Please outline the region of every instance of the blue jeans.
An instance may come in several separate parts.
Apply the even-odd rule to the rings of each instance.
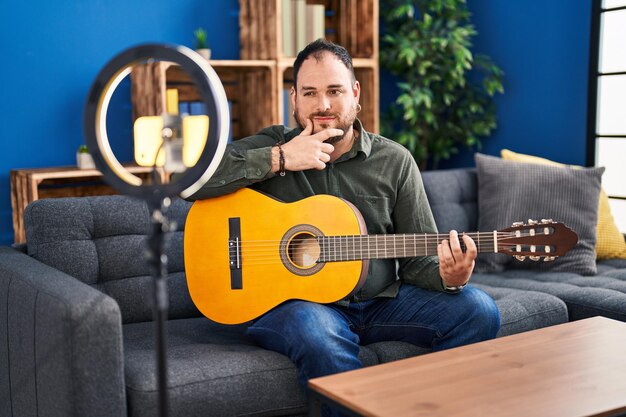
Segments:
[[[297,367],[299,381],[305,392],[308,379],[360,368],[364,366],[358,358],[360,345],[383,341],[404,341],[436,351],[455,347],[494,338],[500,328],[500,317],[495,303],[487,294],[469,285],[459,294],[451,294],[423,289],[403,283],[396,298],[377,298],[363,302],[353,303],[346,307],[333,304],[322,305],[305,301],[294,300],[283,303],[255,321],[248,329],[248,333],[260,346],[287,355]]]

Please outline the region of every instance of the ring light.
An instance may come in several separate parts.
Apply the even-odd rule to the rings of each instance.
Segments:
[[[84,132],[87,145],[92,153],[97,169],[102,172],[106,181],[122,193],[145,199],[161,198],[179,195],[185,199],[196,191],[212,176],[220,162],[227,142],[230,125],[229,109],[225,92],[220,79],[207,61],[191,49],[181,46],[148,44],[133,47],[114,57],[98,74],[89,93],[84,114]],[[115,156],[110,145],[106,127],[107,110],[114,92],[122,80],[131,73],[133,65],[141,64],[158,60],[178,63],[195,84],[205,105],[209,119],[209,125],[206,143],[195,165],[187,169],[172,182],[164,184],[144,184],[144,180],[128,171]]]
[[[165,339],[168,302],[166,279],[167,273],[167,258],[165,254],[165,232],[174,229],[162,212],[169,204],[170,197],[179,196],[186,198],[199,189],[214,173],[222,158],[228,139],[230,124],[229,109],[224,88],[216,73],[204,58],[186,47],[150,44],[130,48],[116,56],[100,71],[89,92],[84,113],[84,136],[96,166],[103,174],[105,181],[122,193],[146,200],[151,210],[151,230],[147,242],[147,259],[153,278],[154,303],[153,307],[156,326],[157,367],[159,400],[159,416],[166,417],[168,409],[166,349]],[[147,135],[148,141],[157,143],[152,163],[147,164],[155,169],[161,164],[167,173],[180,172],[171,182],[159,183],[147,183],[127,170],[115,156],[109,141],[106,125],[108,107],[114,92],[124,78],[131,74],[134,66],[158,61],[172,62],[181,66],[195,84],[208,114],[208,124],[203,116],[200,124],[194,122],[196,116],[180,117],[176,114],[165,113],[156,117],[156,124],[153,117],[143,118],[143,124],[147,126],[142,135]],[[186,140],[193,142],[189,148],[193,154],[190,158],[184,144]]]

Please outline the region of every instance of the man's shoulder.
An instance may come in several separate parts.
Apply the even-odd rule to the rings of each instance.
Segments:
[[[407,158],[412,158],[412,156],[406,147],[395,141],[375,133],[367,132],[370,137],[372,145],[372,150],[375,152],[380,150],[384,152],[393,154],[398,157]]]

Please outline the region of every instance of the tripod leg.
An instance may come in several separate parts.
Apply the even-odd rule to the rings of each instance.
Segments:
[[[167,351],[166,336],[166,325],[169,306],[167,288],[167,257],[165,253],[165,232],[170,228],[162,211],[164,202],[160,200],[159,204],[151,206],[151,233],[148,239],[148,249],[147,256],[153,280],[153,314],[155,325],[155,335],[158,391],[159,395],[159,417],[167,417],[168,413]]]

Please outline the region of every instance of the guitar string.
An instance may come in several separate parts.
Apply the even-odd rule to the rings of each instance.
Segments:
[[[391,247],[365,248],[351,248],[329,247],[321,247],[319,252],[348,253],[363,253],[367,252],[382,253],[398,253],[418,251],[423,251],[424,245],[416,247],[407,246],[406,251],[403,247],[399,249]],[[229,252],[236,253],[237,251],[249,254],[277,253],[284,247],[275,246],[271,248],[259,249],[251,249],[246,245],[240,245],[239,248],[229,248]],[[476,246],[477,249],[485,251],[494,248],[493,244],[482,243]],[[498,247],[513,247],[518,246],[515,244],[503,243],[505,244],[499,244]],[[426,249],[436,251],[437,247],[438,246],[430,244]],[[548,246],[550,245],[535,245],[538,247]],[[465,251],[465,246],[461,248]]]
[[[253,266],[276,265],[284,264],[278,253],[272,253],[260,256],[251,256],[244,251],[241,252],[242,262],[248,267]],[[384,257],[378,257],[368,258],[366,257],[350,258],[348,254],[342,253],[341,256],[336,256],[336,259],[325,259],[321,254],[311,265],[301,265],[302,268],[309,268],[320,263],[355,261],[359,261],[369,259],[384,259]],[[401,258],[404,256],[394,256],[396,255],[387,257],[390,259],[397,258]],[[504,246],[512,247],[516,245],[506,245]],[[540,251],[537,256],[542,254]],[[488,247],[492,249],[493,245]],[[432,256],[436,256],[434,252]],[[483,252],[489,252],[488,250]]]
[[[413,253],[415,248],[411,248],[406,250],[395,250],[392,248],[380,248],[377,250],[373,249],[369,250],[332,250],[320,251],[320,255],[355,256],[358,254],[372,254],[373,258],[377,255],[395,257],[401,258],[403,253]],[[260,250],[255,251],[247,250],[245,246],[239,248],[239,253],[246,256],[273,255],[279,254],[281,251],[276,248],[264,251]],[[480,253],[488,253],[488,251],[493,250],[493,245],[481,245],[476,247]],[[430,246],[425,249],[434,251],[431,255],[437,254],[437,246]],[[512,244],[506,244],[504,245],[498,245],[498,247],[507,248],[511,248],[517,246]],[[420,251],[420,255],[406,255],[406,257],[415,256],[426,256],[421,254],[421,250],[425,248],[416,248]],[[237,251],[233,249],[228,250],[233,254],[237,253]]]
[[[392,254],[388,249],[386,252],[380,251],[373,256],[369,257],[360,255],[356,256],[359,251],[334,253],[322,253],[316,258],[316,262],[350,261],[354,260],[371,259],[398,258],[413,256],[411,255],[403,256],[397,253]],[[240,248],[241,252],[242,261],[248,265],[263,265],[278,264],[282,263],[279,251],[275,251],[251,253],[244,248]],[[479,245],[478,252],[493,252],[493,245]],[[501,246],[503,250],[509,249],[517,245],[509,244],[505,244]],[[432,246],[432,256],[436,255],[436,249]],[[537,252],[538,255],[544,252]],[[420,257],[425,255],[416,255]]]
[[[404,234],[406,235],[358,235],[336,236],[313,236],[300,239],[294,239],[289,242],[282,240],[271,240],[239,241],[239,248],[230,248],[231,254],[235,256],[237,249],[247,264],[253,263],[257,265],[282,263],[277,249],[283,248],[288,244],[297,244],[302,242],[315,240],[320,250],[316,262],[327,262],[349,260],[358,260],[370,258],[395,258],[411,256],[406,254],[405,245],[411,251],[425,249],[425,253],[432,252],[432,256],[436,255],[438,242],[437,240],[449,238],[449,234]],[[473,233],[464,233],[475,239],[484,236],[482,241],[478,241],[477,248],[478,252],[494,252],[494,233],[486,232],[475,232]],[[495,232],[496,239],[516,236],[510,232]],[[505,250],[518,246],[513,243],[499,242],[499,247]],[[403,243],[402,247],[398,248],[394,246],[402,236]],[[539,255],[544,254],[544,251],[534,252]],[[367,243],[367,247],[363,249],[363,243]],[[368,257],[363,256],[366,250]],[[374,248],[370,244],[374,242]],[[375,252],[373,257],[371,252]]]
[[[368,239],[356,242],[357,239],[343,239],[338,241],[335,239],[326,239],[323,241],[315,240],[314,244],[321,248],[319,250],[342,251],[348,250],[357,251],[370,250],[368,251],[394,250],[398,252],[404,251],[405,246],[408,250],[415,249],[420,249],[425,247],[429,250],[436,249],[439,242],[425,239],[406,240],[398,247],[394,241],[384,241]],[[256,252],[273,251],[278,248],[284,247],[290,245],[296,246],[305,242],[313,241],[313,239],[295,239],[289,242],[281,241],[239,241],[239,250],[246,250],[250,253]],[[489,248],[494,246],[493,239],[485,241],[484,238],[481,242],[476,243],[477,247],[484,248]],[[236,251],[238,247],[230,247],[231,250]],[[499,246],[506,244],[506,242],[499,242]]]
[[[406,233],[404,234],[375,234],[353,235],[307,235],[307,237],[302,239],[310,238],[333,239],[358,238],[397,239],[404,237],[408,237],[416,239],[431,240],[438,238],[448,238],[450,234],[446,233],[418,234]],[[492,232],[475,232],[471,233],[459,233],[459,238],[464,234],[472,237],[477,236],[491,237],[495,234]],[[500,237],[515,237],[515,234],[511,232],[496,231],[496,235]],[[254,241],[269,242],[277,241],[274,239],[269,239],[265,240],[261,239]]]
[[[237,242],[240,250],[245,247],[250,252],[257,251],[272,250],[289,245],[295,246],[310,241],[322,249],[337,251],[349,250],[360,251],[364,249],[371,250],[390,250],[403,251],[405,247],[417,249],[424,247],[428,249],[436,248],[440,242],[434,238],[429,239],[421,238],[418,239],[414,238],[403,239],[401,244],[397,240],[387,239],[363,239],[359,236],[349,236],[338,238],[324,238],[321,240],[308,238],[298,239],[294,239],[290,241],[279,240],[249,241],[246,240]],[[490,234],[489,239],[476,242],[477,247],[485,248],[494,246],[494,240]],[[237,250],[237,247],[230,246],[232,250]],[[499,242],[500,246],[508,242]],[[463,242],[460,243],[464,246]]]
[[[387,235],[352,235],[330,236],[309,236],[305,238],[298,239],[298,238],[288,241],[284,239],[274,240],[239,240],[240,245],[247,244],[247,245],[266,246],[274,247],[276,244],[280,244],[284,242],[297,243],[313,240],[321,239],[327,242],[338,243],[345,242],[349,244],[356,244],[350,241],[360,240],[364,241],[375,241],[381,243],[389,243],[398,242],[404,235],[404,240],[408,243],[417,243],[422,244],[425,242],[432,243],[439,239],[449,239],[449,234],[433,234],[428,236],[408,234],[400,235],[392,235],[389,237],[384,237]],[[466,233],[475,240],[479,237],[482,239],[486,238],[493,240],[494,233],[484,232],[478,233]],[[504,232],[498,232],[496,236],[499,238],[516,237],[512,234]]]
[[[352,244],[348,246],[337,244],[324,244],[318,245],[316,241],[315,246],[322,251],[343,252],[352,252],[357,253],[370,251],[371,252],[397,252],[399,253],[427,249],[428,251],[437,249],[438,243],[430,242],[426,245],[422,243],[416,245],[406,244],[401,247],[395,247],[391,245],[386,246],[382,245],[361,246]],[[249,253],[271,253],[287,247],[287,244],[271,245],[266,245],[262,246],[247,244],[244,242],[240,242],[238,247],[230,247],[229,251],[233,252],[242,251]],[[482,242],[476,245],[477,248],[484,249],[494,248],[493,243],[487,242]],[[497,247],[512,246],[518,245],[513,243],[504,243],[500,242]],[[538,247],[549,246],[551,245],[534,245]],[[460,246],[465,250],[465,245],[463,244]],[[525,247],[530,245],[521,245]]]

